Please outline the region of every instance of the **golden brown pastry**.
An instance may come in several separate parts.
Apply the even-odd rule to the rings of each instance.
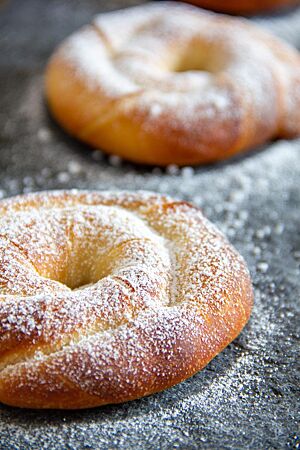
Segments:
[[[272,10],[286,7],[295,5],[299,5],[299,0],[184,0],[190,3],[202,7],[224,12],[232,13],[237,14],[250,14]]]
[[[237,336],[249,318],[253,297],[250,279],[244,261],[217,229],[204,218],[199,210],[190,204],[152,193],[56,191],[25,195],[0,202],[1,227],[0,244],[0,401],[10,405],[33,408],[83,408],[135,399],[167,388],[189,377],[202,368]]]
[[[53,56],[48,67],[46,77],[46,91],[51,111],[60,124],[73,135],[97,148],[135,162],[161,165],[176,164],[180,165],[204,163],[220,160],[276,137],[288,138],[300,135],[300,58],[298,52],[247,22],[203,11],[189,5],[169,2],[162,2],[100,15],[89,25],[77,32],[63,43]]]

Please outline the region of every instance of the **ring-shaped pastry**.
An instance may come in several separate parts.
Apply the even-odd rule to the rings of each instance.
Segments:
[[[135,162],[159,165],[175,164],[179,165],[205,163],[223,159],[276,137],[294,137],[300,134],[300,58],[298,52],[251,24],[245,21],[202,11],[195,7],[178,3],[161,2],[100,15],[89,25],[77,32],[63,43],[54,54],[47,69],[46,80],[46,91],[51,111],[60,124],[73,135],[95,147]]]
[[[253,300],[253,294],[248,271],[242,258],[215,227],[206,220],[198,209],[188,203],[151,193],[56,191],[21,196],[0,202],[1,231],[0,236],[0,401],[15,406],[35,408],[83,408],[135,399],[167,388],[189,377],[202,368],[237,336],[249,318]]]

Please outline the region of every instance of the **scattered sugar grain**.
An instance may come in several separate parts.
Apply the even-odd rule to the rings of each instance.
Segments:
[[[260,247],[256,246],[254,246],[252,251],[253,255],[257,256],[261,255],[262,252]]]
[[[285,227],[283,223],[279,223],[274,226],[274,231],[276,235],[281,235],[284,231],[284,229]]]
[[[34,181],[32,177],[28,176],[27,176],[23,178],[23,185],[27,187],[33,186],[34,185]]]
[[[166,166],[166,173],[170,175],[178,175],[180,172],[180,170],[178,166],[174,164],[173,164]]]
[[[57,179],[59,183],[67,183],[69,182],[71,178],[69,173],[67,172],[61,172],[57,175]]]
[[[162,173],[162,169],[159,167],[154,167],[152,170],[152,174],[155,175],[161,175]]]
[[[195,175],[195,171],[193,167],[188,166],[181,168],[181,175],[184,179],[188,179],[193,177]]]
[[[272,230],[271,229],[268,225],[256,231],[255,234],[256,238],[260,239],[261,240],[271,235]]]
[[[298,251],[294,251],[293,254],[293,255],[296,260],[300,260],[300,250],[296,250]]]
[[[103,151],[98,150],[94,150],[92,153],[92,156],[93,160],[98,161],[102,161],[104,156],[102,152]]]
[[[258,271],[262,273],[266,273],[268,271],[269,267],[268,263],[264,261],[262,261],[258,263],[257,266]]]
[[[45,128],[40,128],[37,133],[38,140],[42,143],[46,143],[50,141],[51,139],[51,133],[49,129]]]
[[[109,163],[114,167],[120,167],[122,164],[122,158],[118,157],[120,156],[114,155],[110,155],[108,159],[109,159]]]
[[[75,175],[79,174],[82,170],[81,164],[76,161],[70,161],[68,164],[68,172],[73,175]]]
[[[50,176],[51,174],[51,169],[48,167],[43,167],[41,171],[42,178],[43,177],[45,177],[46,178]]]

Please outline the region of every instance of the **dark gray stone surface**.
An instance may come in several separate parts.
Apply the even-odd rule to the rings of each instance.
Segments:
[[[56,188],[131,189],[143,188],[167,193],[192,201],[203,208],[206,215],[222,229],[248,262],[255,288],[255,306],[250,322],[240,336],[200,373],[182,384],[156,395],[126,404],[76,412],[30,411],[0,406],[0,449],[199,449],[266,449],[299,448],[299,352],[300,236],[300,188],[300,141],[274,143],[223,164],[201,168],[169,169],[165,171],[155,168],[139,167],[106,157],[67,137],[49,117],[43,101],[43,73],[47,59],[56,44],[69,33],[88,21],[97,12],[140,3],[136,1],[66,0],[44,0],[0,1],[0,98],[0,196],[5,197],[24,192]],[[300,47],[300,9],[268,18],[255,19],[265,26]]]

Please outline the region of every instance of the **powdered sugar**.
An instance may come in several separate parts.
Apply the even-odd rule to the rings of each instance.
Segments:
[[[88,77],[90,89],[100,87],[106,93],[112,94],[115,96],[125,95],[137,91],[136,87],[129,79],[125,77],[118,71],[114,67],[108,56],[107,51],[96,30],[92,29],[85,29],[85,30],[70,37],[65,46],[63,52],[73,64],[79,76],[83,75]]]

